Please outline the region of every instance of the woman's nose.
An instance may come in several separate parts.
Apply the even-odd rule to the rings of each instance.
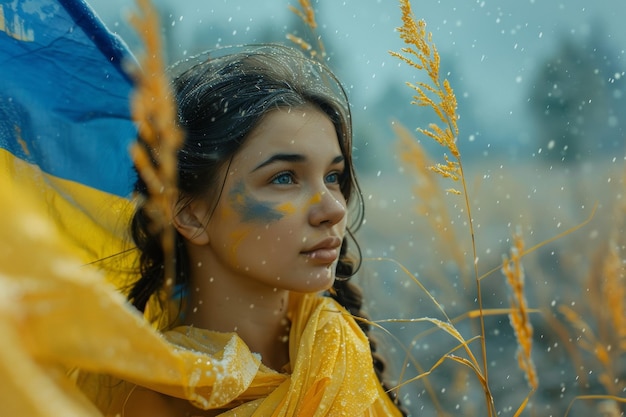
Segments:
[[[342,195],[325,190],[318,192],[311,198],[309,214],[310,218],[310,223],[315,226],[318,226],[326,223],[332,225],[339,223],[345,218],[347,211],[347,205],[345,199]]]

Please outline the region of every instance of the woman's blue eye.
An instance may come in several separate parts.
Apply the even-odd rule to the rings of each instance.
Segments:
[[[335,172],[335,173],[328,174],[326,177],[326,182],[329,183],[338,183],[340,178],[340,174]]]
[[[272,179],[272,183],[275,184],[289,184],[293,183],[293,179],[292,174],[288,173],[283,173],[276,176]]]

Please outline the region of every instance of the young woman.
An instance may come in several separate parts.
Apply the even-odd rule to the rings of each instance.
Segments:
[[[219,370],[211,383],[185,388],[181,392],[158,385],[127,383],[113,384],[117,392],[109,403],[101,406],[107,415],[138,416],[189,416],[212,415],[242,416],[339,415],[401,415],[381,381],[383,366],[366,334],[369,326],[352,318],[361,316],[361,294],[348,280],[358,269],[359,259],[348,251],[347,242],[362,220],[362,200],[352,166],[352,137],[350,113],[346,96],[339,82],[325,66],[288,47],[266,45],[246,48],[236,52],[199,61],[174,79],[179,122],[186,140],[178,155],[179,197],[175,204],[176,254],[175,296],[171,303],[177,314],[167,314],[171,306],[156,306],[165,285],[163,252],[148,213],[140,206],[132,219],[132,234],[140,254],[141,276],[129,291],[129,300],[138,309],[164,312],[158,319],[165,337],[181,349],[203,352]],[[237,383],[223,382],[235,374],[246,374],[237,363],[254,363],[249,377],[236,379]],[[146,185],[139,179],[135,190],[145,195]],[[175,319],[164,323],[163,317]]]

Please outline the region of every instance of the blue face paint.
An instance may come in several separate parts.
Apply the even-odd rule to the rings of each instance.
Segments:
[[[243,222],[257,222],[266,223],[279,220],[285,215],[282,213],[275,208],[277,204],[271,204],[266,202],[262,202],[251,197],[246,191],[243,182],[236,183],[229,194],[229,196],[232,208],[239,214]]]

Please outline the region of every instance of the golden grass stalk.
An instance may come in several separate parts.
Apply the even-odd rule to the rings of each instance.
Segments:
[[[312,57],[315,57],[316,53],[316,52],[311,44],[305,41],[304,39],[293,34],[287,34],[286,36],[288,40],[292,41],[294,43],[302,49],[310,53]]]
[[[622,221],[615,222],[611,237],[599,254],[603,256],[599,263],[593,263],[590,270],[588,287],[595,290],[589,293],[592,298],[587,307],[599,330],[596,334],[589,322],[582,314],[565,305],[559,306],[559,310],[565,319],[577,332],[577,348],[589,353],[601,367],[603,371],[598,375],[598,380],[609,394],[619,394],[625,387],[623,382],[619,382],[615,375],[614,369],[626,351],[626,298],[626,260],[622,259],[619,248],[623,246],[620,233]],[[617,206],[615,211],[617,215],[613,219],[620,219],[623,214],[624,207]]]
[[[299,0],[299,4],[302,10],[299,9],[293,6],[289,5],[289,9],[294,13],[301,18],[306,25],[312,29],[317,29],[317,24],[315,18],[315,13],[313,8],[309,0]]]
[[[609,240],[607,250],[602,267],[602,274],[603,280],[601,288],[602,305],[606,306],[607,313],[610,325],[611,331],[616,339],[616,348],[626,353],[626,259],[622,259],[619,250],[620,246],[618,230],[623,230],[620,226],[613,229],[614,236]]]
[[[430,83],[422,82],[413,83],[407,82],[406,84],[415,91],[412,104],[431,108],[436,114],[443,126],[431,122],[428,129],[418,128],[417,130],[448,149],[454,159],[450,159],[448,155],[444,155],[445,164],[438,163],[429,168],[445,177],[458,181],[463,175],[460,160],[460,153],[457,146],[457,139],[459,132],[457,124],[457,100],[449,81],[440,79],[440,57],[436,46],[432,41],[432,34],[426,32],[426,23],[422,20],[416,21],[411,10],[410,0],[400,0],[403,26],[398,29],[401,39],[409,46],[401,49],[402,53],[390,51],[391,55],[401,60],[412,67],[427,73]],[[453,190],[454,193],[460,194],[459,190]]]
[[[396,121],[393,125],[394,132],[399,141],[398,145],[400,158],[407,168],[414,171],[416,180],[413,189],[413,193],[417,198],[418,203],[416,207],[418,214],[426,217],[431,227],[440,237],[441,244],[446,253],[450,253],[460,272],[465,270],[465,263],[462,248],[458,243],[446,205],[440,187],[429,168],[432,163],[425,150],[406,127]]]
[[[570,402],[564,415],[564,417],[567,417],[573,406],[574,402],[579,401],[584,401],[611,400],[620,403],[626,404],[626,398],[624,398],[612,395],[582,395],[576,397]]]
[[[558,309],[564,319],[564,324],[557,322],[552,324],[553,329],[559,329],[567,324],[575,333],[562,330],[560,335],[574,363],[580,381],[585,385],[588,376],[584,369],[599,366],[601,370],[593,373],[598,375],[598,381],[604,388],[607,393],[615,395],[622,393],[626,386],[614,373],[626,352],[626,279],[626,260],[623,256],[624,238],[622,234],[626,205],[622,202],[615,206],[612,218],[612,231],[608,240],[598,251],[589,268],[587,287],[587,302],[573,306],[560,305]],[[586,351],[587,356],[580,355]],[[589,359],[594,363],[588,363]]]
[[[139,136],[143,142],[135,142],[131,148],[131,154],[138,172],[147,185],[149,198],[145,203],[147,211],[152,218],[156,233],[160,233],[162,237],[162,245],[165,255],[165,287],[162,296],[168,299],[174,280],[174,233],[171,223],[173,206],[177,193],[177,165],[176,154],[183,140],[183,135],[176,123],[176,106],[171,92],[163,58],[158,15],[149,0],[136,0],[139,11],[130,15],[130,21],[143,43],[145,50],[140,60],[141,69],[133,71],[135,87],[131,100],[131,108],[132,116],[139,129]]]
[[[478,361],[475,357],[469,345],[472,341],[480,339],[482,345],[484,346],[484,337],[476,337],[466,340],[454,325],[454,323],[448,316],[443,307],[421,282],[403,264],[392,258],[369,258],[366,260],[390,262],[397,267],[418,286],[443,316],[443,320],[435,318],[395,319],[377,320],[371,323],[377,327],[382,329],[382,323],[422,323],[426,322],[434,325],[433,330],[438,330],[444,332],[460,343],[447,354],[442,356],[435,365],[428,370],[413,378],[404,381],[392,389],[397,389],[410,383],[425,378],[430,374],[447,359],[451,359],[464,365],[474,373],[481,384],[483,388],[489,411],[489,415],[494,415],[495,411],[495,407],[492,394],[484,373],[481,369]],[[417,365],[417,361],[413,358],[408,349],[404,349],[407,354],[402,369],[405,369],[405,365],[410,361],[416,366],[416,369],[423,369]],[[468,357],[461,360],[458,356],[448,355],[452,352],[462,348]],[[439,409],[438,403],[433,393],[433,398],[438,409]],[[421,336],[419,335],[412,340],[416,340]],[[481,312],[480,316],[482,319],[483,315]],[[427,390],[431,391],[427,385]]]
[[[605,246],[599,253],[602,257],[598,265],[592,265],[589,276],[589,287],[600,290],[595,292],[596,300],[592,303],[592,314],[595,313],[598,330],[598,339],[594,347],[586,346],[580,346],[592,352],[595,358],[605,370],[599,377],[599,381],[604,387],[607,393],[614,394],[622,393],[626,386],[624,382],[615,378],[615,370],[626,352],[626,259],[623,252],[626,242],[623,235],[623,228],[626,217],[626,201],[617,201],[613,209],[611,234]],[[594,334],[584,334],[588,338]],[[600,273],[596,273],[598,269]]]
[[[410,0],[400,0],[403,26],[398,28],[401,38],[407,46],[401,49],[402,53],[390,51],[390,54],[416,69],[427,73],[430,82],[407,83],[416,93],[412,103],[422,107],[428,107],[434,110],[442,125],[431,123],[428,129],[417,129],[422,133],[448,149],[453,159],[444,154],[445,164],[439,163],[429,168],[446,178],[450,178],[455,181],[461,180],[467,215],[473,255],[473,264],[477,293],[478,308],[481,312],[483,308],[481,285],[478,273],[477,257],[473,219],[460,153],[457,146],[458,129],[457,122],[457,101],[453,90],[447,79],[440,80],[440,57],[436,47],[432,40],[432,34],[426,32],[426,23],[422,20],[416,21],[412,12]],[[489,415],[494,415],[493,399],[488,388],[488,373],[484,318],[482,313],[479,318],[480,323],[482,358],[482,372],[481,379],[484,383],[486,400],[489,407]],[[461,194],[460,190],[450,189],[454,194]]]
[[[582,316],[572,309],[564,305],[560,305],[559,310],[571,326],[578,330],[580,335],[578,339],[578,347],[592,354],[600,364],[604,370],[599,376],[599,380],[608,392],[614,392],[614,379],[612,362],[610,350],[604,341],[600,340],[595,334],[589,324],[584,320]]]
[[[511,324],[516,336],[518,347],[517,357],[519,367],[524,373],[528,383],[532,391],[536,390],[538,386],[538,380],[536,370],[531,356],[532,346],[533,329],[529,317],[529,311],[524,292],[524,271],[521,261],[521,255],[524,251],[524,242],[520,233],[516,233],[513,237],[514,246],[510,249],[510,259],[505,254],[502,265],[502,271],[512,292],[509,301],[511,309],[509,316]]]
[[[293,42],[298,46],[310,54],[311,58],[316,58],[322,60],[326,58],[326,51],[320,36],[317,33],[317,26],[314,9],[309,0],[298,0],[300,8],[290,5],[288,6],[291,11],[299,17],[310,30],[314,38],[317,39],[317,48],[313,47],[310,43],[305,41],[303,38],[293,34],[286,34],[287,39]]]
[[[594,217],[598,206],[597,202],[593,207],[589,216],[582,222],[576,225],[571,227],[564,231],[529,248],[524,250],[524,252],[520,254],[520,259],[527,255],[550,243],[554,242],[580,229],[589,223]],[[482,280],[486,278],[501,268],[501,266],[498,266],[482,274],[478,279]]]
[[[363,322],[381,331],[396,342],[405,353],[405,360],[401,368],[402,370],[398,378],[398,382],[396,386],[390,388],[389,391],[395,391],[399,397],[398,391],[404,386],[416,380],[424,378],[428,376],[428,372],[433,370],[425,371],[424,369],[413,355],[408,347],[395,335],[378,322],[354,316],[353,318],[359,322]],[[434,389],[426,378],[424,382],[425,389],[431,398],[436,409],[437,409],[438,415],[443,416],[445,414],[438,400]],[[410,362],[419,373],[417,377],[404,381],[404,372]],[[386,322],[382,319],[382,323]]]

